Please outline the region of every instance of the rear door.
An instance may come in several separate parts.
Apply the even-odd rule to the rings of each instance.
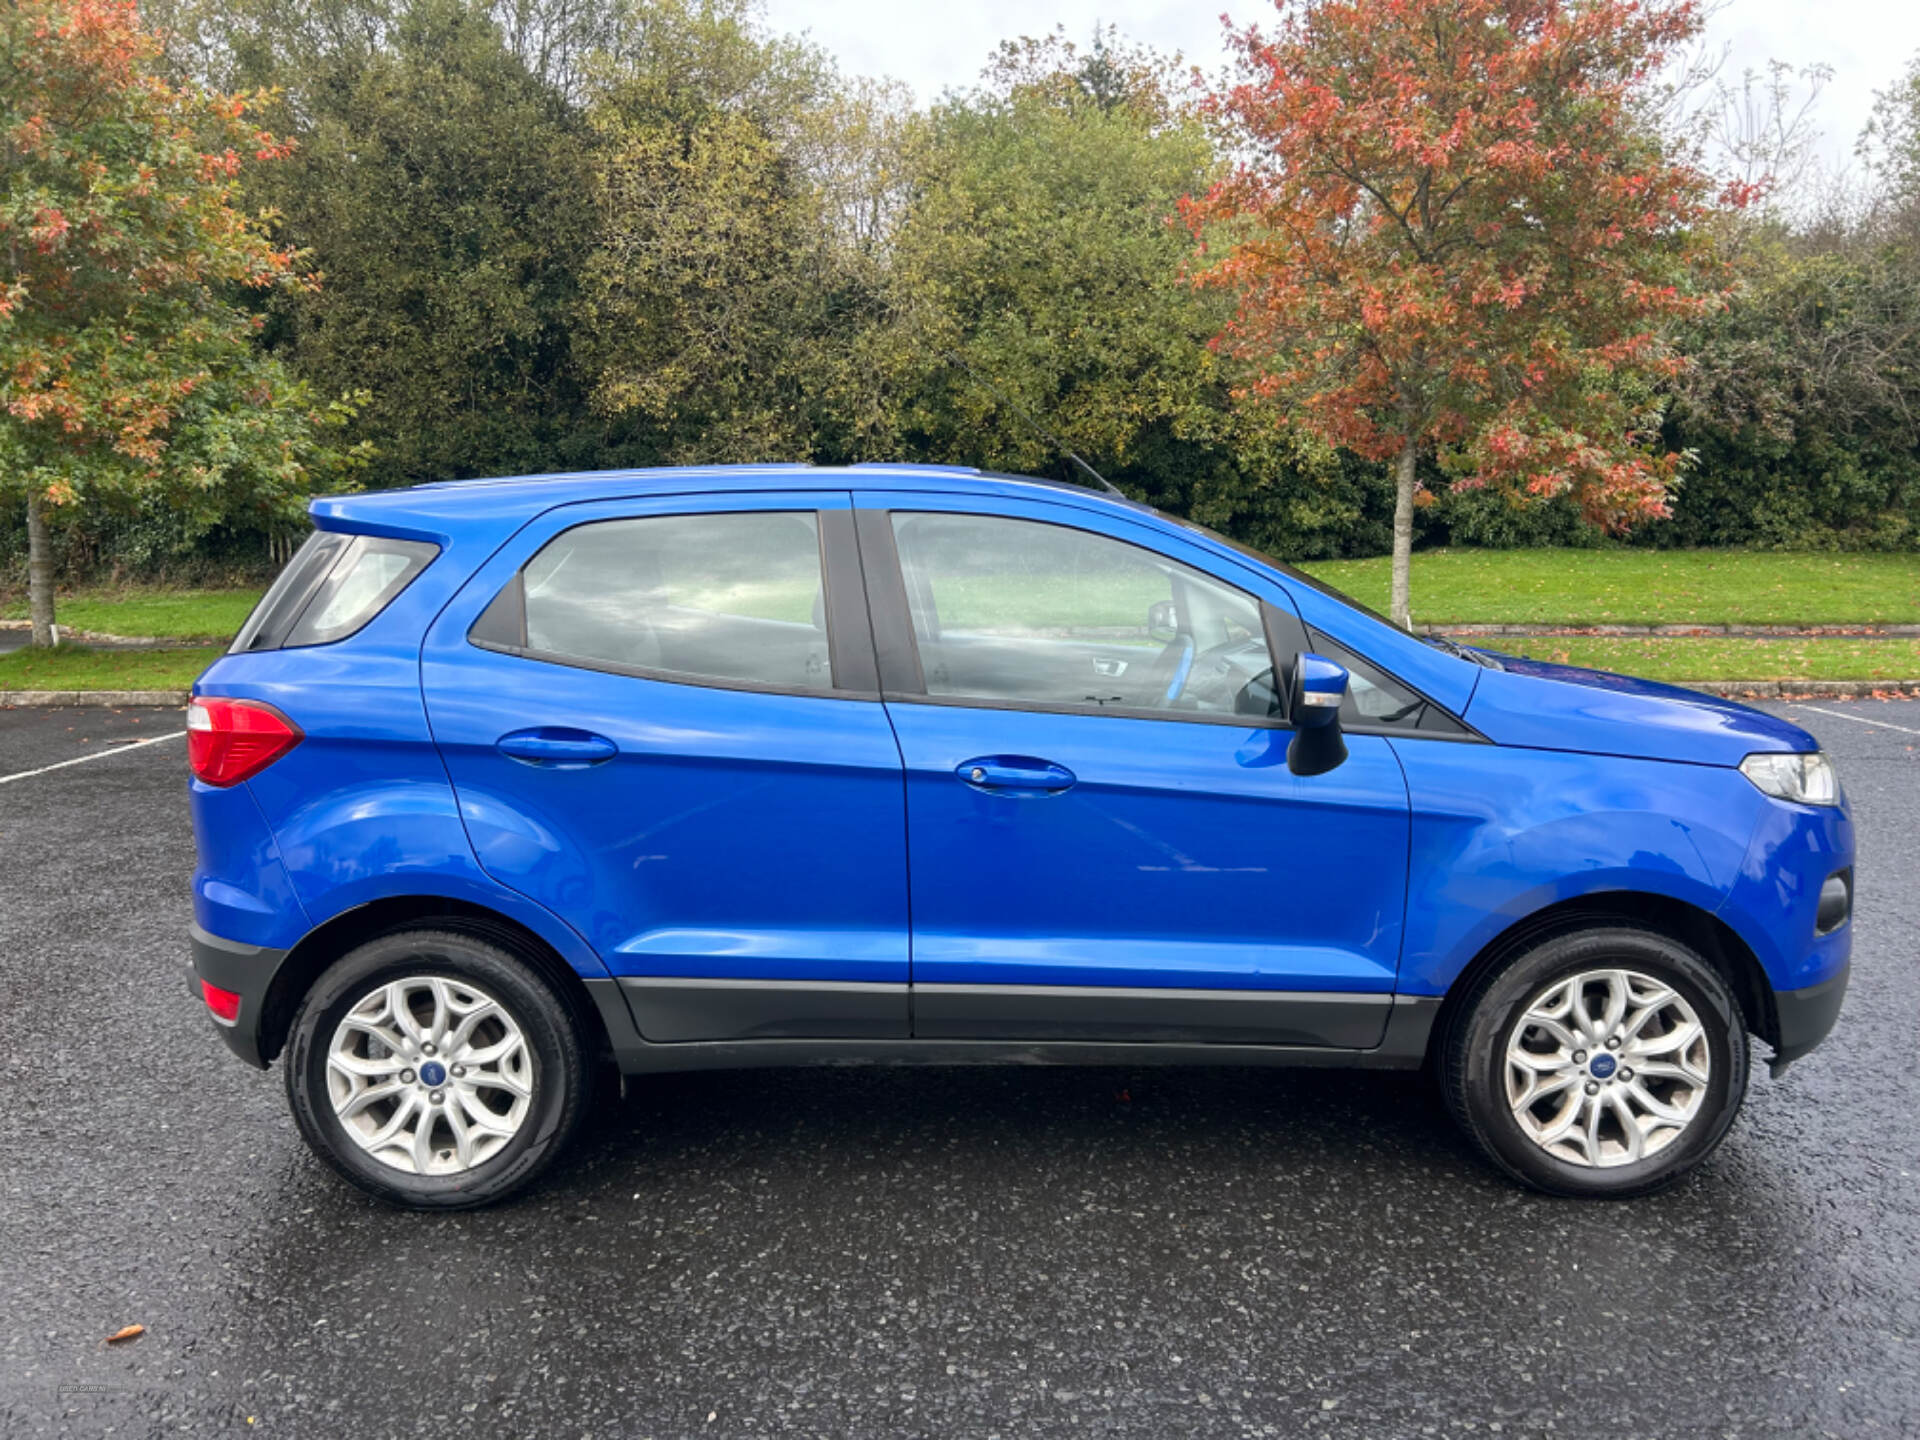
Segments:
[[[906,761],[916,1037],[1213,1041],[1369,1048],[1380,1042],[1391,1003],[1403,924],[1409,827],[1407,787],[1386,739],[1352,734],[1347,762],[1327,774],[1298,778],[1284,763],[1291,739],[1274,674],[1305,642],[1285,593],[1160,530],[1071,505],[913,493],[859,495],[857,515],[886,701]]]
[[[643,1036],[661,1042],[787,1037],[902,1037],[908,1034],[908,928],[901,760],[879,696],[847,494],[807,492],[660,498],[564,507],[536,520],[475,576],[430,630],[422,656],[428,715],[481,866],[575,926],[620,980]]]

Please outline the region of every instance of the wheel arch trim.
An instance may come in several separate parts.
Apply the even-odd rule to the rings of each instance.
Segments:
[[[621,1038],[609,1033],[609,1013],[596,999],[593,981],[603,976],[586,976],[551,940],[518,917],[473,901],[438,895],[409,894],[379,897],[340,911],[315,926],[292,947],[277,966],[260,1005],[257,1049],[262,1065],[271,1063],[283,1049],[300,1004],[320,976],[343,955],[374,938],[411,929],[450,931],[498,945],[532,966],[570,1009],[595,1055],[609,1054]]]
[[[1649,931],[1688,946],[1713,965],[1734,991],[1746,1029],[1777,1048],[1780,1044],[1780,1018],[1772,984],[1752,947],[1724,918],[1705,908],[1665,893],[1622,889],[1596,891],[1554,901],[1511,921],[1483,944],[1448,985],[1430,1035],[1430,1053],[1436,1053],[1460,1015],[1464,1001],[1487,973],[1548,939],[1581,930],[1606,927],[1634,928]]]

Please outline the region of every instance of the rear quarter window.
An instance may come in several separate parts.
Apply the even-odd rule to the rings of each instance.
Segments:
[[[229,653],[315,646],[344,639],[368,625],[439,554],[432,543],[316,530],[275,581],[236,638]]]

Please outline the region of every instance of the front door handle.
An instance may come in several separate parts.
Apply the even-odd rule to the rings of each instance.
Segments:
[[[1076,783],[1076,776],[1065,767],[1039,758],[1021,756],[986,756],[966,761],[957,767],[955,772],[960,779],[977,789],[1016,793],[1060,793]]]
[[[538,727],[510,733],[499,738],[495,746],[501,753],[524,763],[542,768],[559,769],[576,769],[603,763],[618,754],[618,745],[605,737],[586,731],[562,727]]]

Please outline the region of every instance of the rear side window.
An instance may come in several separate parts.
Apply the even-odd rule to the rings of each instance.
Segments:
[[[477,622],[470,636],[475,643],[544,659],[653,677],[782,690],[825,691],[833,688],[818,519],[811,511],[656,516],[597,522],[570,529],[547,544]]]
[[[345,639],[369,623],[438,555],[438,547],[430,543],[317,530],[295,555],[256,608],[233,643],[230,653],[310,646]]]

